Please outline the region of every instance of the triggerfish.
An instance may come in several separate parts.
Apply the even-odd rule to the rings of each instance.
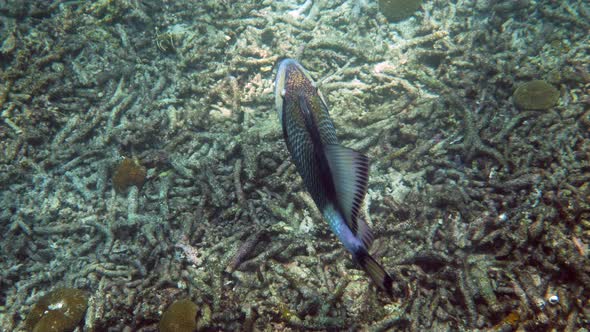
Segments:
[[[333,232],[352,255],[354,261],[365,270],[376,285],[392,296],[392,278],[384,269],[368,252],[373,240],[372,232],[360,210],[368,187],[369,160],[366,156],[352,149],[340,145],[336,135],[335,127],[330,117],[327,105],[321,93],[305,69],[296,60],[287,58],[279,61],[275,83],[275,101],[287,147],[306,188],[320,211],[329,224]]]

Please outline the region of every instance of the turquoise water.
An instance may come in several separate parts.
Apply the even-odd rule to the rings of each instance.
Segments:
[[[588,247],[590,240],[590,46],[590,7],[586,1],[506,1],[484,0],[449,1],[176,1],[170,0],[0,1],[0,291],[0,330],[8,331],[32,330],[43,319],[79,302],[55,298],[56,294],[77,294],[82,311],[63,325],[63,331],[184,331],[160,321],[174,302],[188,299],[179,318],[188,320],[186,330],[202,330],[549,331],[585,331],[590,324],[590,277]],[[379,290],[332,233],[295,167],[284,139],[274,89],[277,61],[289,56],[303,65],[324,100],[340,143],[369,157],[368,187],[359,211],[375,237],[369,252],[392,278],[392,296]]]

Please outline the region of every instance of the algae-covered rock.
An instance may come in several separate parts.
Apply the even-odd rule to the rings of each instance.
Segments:
[[[159,323],[159,332],[194,332],[197,328],[197,322],[196,320],[198,308],[196,304],[189,300],[187,299],[177,301],[171,304],[164,313]]]
[[[522,109],[535,110],[544,110],[553,107],[557,102],[559,98],[559,91],[554,87],[543,80],[534,80],[520,85],[515,91],[513,96],[516,106]]]
[[[420,8],[422,1],[420,0],[379,0],[379,7],[381,12],[388,20],[393,22],[402,20],[412,15],[417,10]]]
[[[117,192],[122,193],[126,191],[129,186],[135,185],[140,189],[145,181],[146,175],[146,171],[145,167],[141,166],[137,160],[129,158],[124,158],[121,162],[115,169],[114,173],[112,178],[113,184]]]
[[[87,307],[88,301],[88,296],[87,292],[81,290],[69,288],[61,288],[50,292],[41,298],[33,307],[26,318],[25,323],[25,327],[27,331],[38,332],[62,332],[73,331],[83,317]]]

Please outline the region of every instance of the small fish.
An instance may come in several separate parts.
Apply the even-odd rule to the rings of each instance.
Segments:
[[[275,84],[275,102],[287,147],[309,193],[333,231],[358,264],[365,270],[376,285],[392,296],[392,279],[383,268],[368,252],[373,240],[372,232],[360,211],[368,186],[369,161],[367,157],[356,151],[340,145],[325,100],[307,71],[296,60],[287,58],[279,61]]]

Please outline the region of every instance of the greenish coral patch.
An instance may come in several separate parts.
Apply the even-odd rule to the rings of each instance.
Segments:
[[[557,102],[559,98],[559,91],[554,87],[543,80],[534,80],[520,85],[515,91],[513,96],[516,106],[522,109],[535,110],[544,110],[553,107]]]
[[[168,308],[163,314],[159,324],[159,332],[191,332],[197,330],[197,324],[196,320],[198,308],[196,304],[190,300],[184,299],[175,302],[171,305]]]
[[[84,315],[88,302],[88,296],[87,292],[81,290],[68,288],[63,288],[52,291],[41,298],[33,307],[25,321],[25,326],[27,331],[40,332],[61,332],[72,331],[78,324]]]
[[[379,0],[379,7],[381,12],[388,20],[393,22],[402,20],[412,15],[416,11],[420,8],[422,1],[420,0]]]

